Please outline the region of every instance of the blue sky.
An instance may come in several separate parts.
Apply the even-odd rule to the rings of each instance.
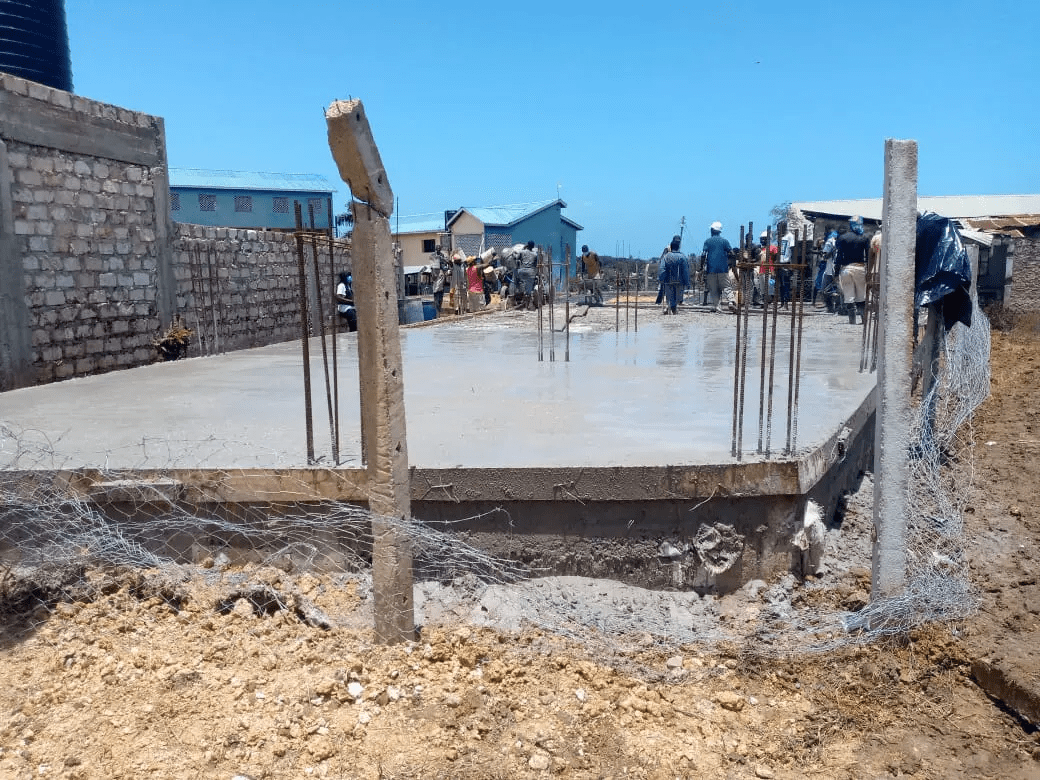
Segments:
[[[881,196],[884,138],[918,140],[920,195],[1034,193],[1039,191],[1040,61],[1034,35],[1040,27],[1040,3],[886,0],[856,6],[829,2],[519,2],[284,2],[224,0],[66,0],[74,81],[77,94],[164,117],[169,161],[172,166],[323,174],[338,185],[337,210],[350,198],[329,153],[322,110],[337,98],[362,98],[402,215],[563,197],[569,217],[585,227],[578,240],[605,254],[655,257],[686,217],[686,250],[698,251],[712,221],[720,219],[731,242],[749,219],[760,229],[777,202]]]

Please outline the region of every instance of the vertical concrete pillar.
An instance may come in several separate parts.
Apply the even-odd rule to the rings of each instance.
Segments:
[[[358,310],[358,350],[362,438],[369,488],[369,506],[373,514],[373,585],[376,638],[385,643],[414,639],[412,547],[399,522],[410,518],[410,480],[407,455],[402,363],[397,302],[397,285],[389,223],[393,207],[393,196],[360,99],[334,102],[326,113],[330,148],[343,180],[347,182],[355,199],[352,205],[354,219],[352,271]]]
[[[884,236],[879,267],[880,281],[877,389],[878,394],[874,465],[874,539],[872,559],[872,599],[897,595],[905,588],[908,469],[908,451],[912,418],[910,405],[917,204],[917,142],[910,140],[885,139],[882,225]]]
[[[24,272],[21,252],[14,228],[14,216],[11,184],[13,179],[6,144],[0,138],[0,391],[30,386],[32,382],[32,345],[28,304],[26,299]]]
[[[174,268],[174,255],[172,241],[173,232],[169,204],[170,190],[166,152],[164,122],[162,118],[156,117],[153,124],[155,135],[155,149],[159,159],[158,164],[152,167],[153,201],[155,213],[155,231],[157,258],[157,276],[156,311],[161,331],[165,332],[172,322],[177,311],[177,280]]]

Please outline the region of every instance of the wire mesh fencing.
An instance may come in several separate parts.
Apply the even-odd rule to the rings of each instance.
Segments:
[[[370,589],[372,565],[372,513],[352,503],[315,498],[309,469],[281,478],[276,497],[221,501],[213,496],[233,496],[238,473],[210,469],[205,478],[208,494],[191,493],[176,478],[174,463],[161,468],[162,448],[143,442],[141,460],[149,472],[97,470],[87,479],[62,455],[62,442],[8,424],[0,426],[0,617],[38,626],[61,602],[89,600],[115,586],[160,599],[176,608],[202,586],[211,610],[243,609],[261,616],[279,616],[324,631],[359,620],[350,595]],[[955,619],[970,614],[975,604],[965,559],[962,514],[971,484],[972,414],[989,392],[988,323],[977,308],[970,328],[959,325],[943,336],[931,388],[917,401],[911,458],[910,515],[908,520],[906,590],[902,595],[850,608],[812,606],[792,598],[791,577],[742,590],[751,605],[746,621],[720,620],[721,598],[689,591],[652,591],[604,579],[550,576],[518,559],[488,552],[451,524],[423,522],[422,518],[377,518],[407,539],[412,551],[416,607],[421,625],[447,620],[519,630],[529,626],[582,643],[591,653],[607,656],[648,648],[672,648],[699,642],[737,642],[753,654],[770,655],[824,650],[904,632],[926,621]],[[326,596],[320,607],[300,582],[317,577]],[[200,456],[220,443],[206,440],[196,449]],[[685,565],[661,555],[661,566]],[[868,553],[857,564],[869,566]]]

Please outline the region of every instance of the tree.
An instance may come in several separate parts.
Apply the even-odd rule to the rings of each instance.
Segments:
[[[349,209],[342,213],[335,215],[334,219],[335,231],[336,237],[350,237],[352,234],[354,219],[352,211]]]
[[[779,222],[787,220],[789,210],[792,204],[792,201],[782,201],[772,207],[770,211],[771,225],[776,226]]]

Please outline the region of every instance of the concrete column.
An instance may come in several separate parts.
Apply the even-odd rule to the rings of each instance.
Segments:
[[[9,162],[6,143],[0,138],[0,391],[30,386],[33,380],[32,365],[32,344],[29,313],[26,297],[24,272],[19,244],[14,232],[14,215],[11,189],[12,171]]]
[[[911,426],[911,386],[913,302],[914,298],[917,201],[917,142],[910,140],[885,139],[884,191],[882,223],[884,232],[879,270],[880,278],[877,391],[878,397],[874,465],[874,539],[872,561],[872,599],[899,595],[905,587],[908,471],[908,451]]]
[[[373,514],[373,584],[376,639],[387,643],[414,639],[413,573],[411,543],[399,524],[411,517],[402,366],[397,301],[397,288],[389,221],[393,208],[393,196],[360,99],[334,102],[326,113],[330,148],[343,180],[347,182],[355,199],[352,205],[354,219],[352,270],[358,310],[358,349],[362,438],[369,490],[369,507]]]
[[[160,327],[163,332],[169,327],[177,311],[177,281],[174,269],[174,256],[172,242],[173,232],[169,208],[169,181],[166,154],[164,122],[161,117],[154,120],[155,146],[160,162],[152,167],[155,219],[155,230],[157,257],[157,283],[156,306]]]

